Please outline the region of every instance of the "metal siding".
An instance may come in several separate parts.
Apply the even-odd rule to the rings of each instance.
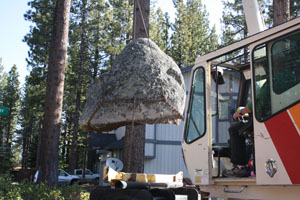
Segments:
[[[180,145],[156,145],[157,151],[156,158],[154,159],[145,160],[145,165],[144,172],[147,173],[169,174],[175,174],[179,172],[179,171],[183,171],[184,175],[184,177],[188,177],[188,175],[182,156],[181,149],[182,149]]]
[[[190,72],[187,72],[183,74],[185,84],[186,90],[187,92],[189,88],[190,75]]]
[[[152,125],[146,124],[146,133],[145,138],[148,139],[155,139],[155,125]]]
[[[154,153],[155,153],[154,148],[155,148],[155,144],[147,143],[145,145],[145,156],[152,156],[150,157],[155,156]]]
[[[180,125],[166,124],[157,124],[157,132],[156,139],[159,140],[179,141],[183,140],[182,139],[183,129],[183,122],[181,122]]]

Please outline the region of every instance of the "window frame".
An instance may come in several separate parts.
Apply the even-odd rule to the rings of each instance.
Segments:
[[[184,141],[188,144],[190,144],[201,138],[205,136],[207,131],[206,116],[206,76],[206,71],[204,67],[202,66],[198,66],[193,71],[192,80],[191,84],[190,89],[189,103],[186,116],[185,119],[186,119],[184,127]],[[192,108],[192,105],[194,100],[194,96],[190,96],[193,94],[193,89],[192,89],[194,81],[195,75],[195,73],[200,69],[203,71],[201,72],[203,75],[203,96],[204,100],[203,107],[204,107],[203,114],[204,115],[203,117],[204,123],[203,134],[200,136],[194,138],[193,140],[189,141],[187,140],[189,131],[190,117],[190,112]]]

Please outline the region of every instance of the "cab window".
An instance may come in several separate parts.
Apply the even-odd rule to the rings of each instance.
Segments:
[[[258,121],[263,121],[280,111],[283,110],[297,102],[300,98],[300,33],[297,32],[277,39],[256,47],[253,52],[253,60],[255,96],[255,114]]]
[[[193,76],[192,85],[188,110],[186,123],[185,132],[185,139],[187,143],[190,143],[203,136],[205,132],[205,93],[204,80],[205,82],[204,74],[204,70],[201,66],[194,71]]]
[[[272,78],[273,85],[273,89],[276,94],[281,94],[295,86],[300,83],[300,54],[299,56],[300,50],[300,37],[299,39],[300,34],[295,34],[273,43],[271,50],[272,69],[272,73],[273,79]]]

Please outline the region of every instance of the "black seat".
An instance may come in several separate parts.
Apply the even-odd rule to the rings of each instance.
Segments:
[[[245,123],[244,126],[239,129],[238,134],[241,136],[246,137],[244,138],[248,139],[248,142],[249,144],[253,144],[254,142],[254,134],[253,130],[254,132],[253,125],[253,115],[249,115],[248,119],[247,120],[249,121]]]
[[[249,153],[254,155],[254,142],[253,123],[253,119],[252,115],[249,115],[249,117],[247,117],[247,122],[239,129],[238,134],[246,138],[246,144],[249,149],[250,152]],[[213,156],[218,158],[218,174],[213,178],[219,178],[221,173],[220,165],[221,161],[221,157],[230,157],[231,152],[230,145],[213,145],[212,149],[214,153],[214,155]]]

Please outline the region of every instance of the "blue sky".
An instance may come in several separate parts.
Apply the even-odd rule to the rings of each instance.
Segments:
[[[18,71],[20,75],[20,79],[24,80],[25,75],[27,70],[26,69],[26,63],[25,59],[27,56],[27,52],[29,48],[27,47],[26,43],[22,42],[23,37],[24,38],[25,34],[29,32],[29,23],[25,21],[23,16],[27,8],[27,0],[0,0],[0,28],[1,26],[0,33],[0,56],[2,59],[2,63],[5,68],[5,71],[8,72],[15,63],[18,67]]]
[[[27,5],[28,0],[0,0],[0,41],[0,58],[2,58],[2,65],[5,67],[5,71],[8,72],[15,63],[17,67],[20,76],[20,80],[23,84],[25,76],[28,74],[27,68],[27,64],[25,60],[27,56],[27,52],[29,49],[26,43],[22,42],[23,38],[29,31],[29,26],[31,25],[29,22],[25,21],[23,15],[29,8]],[[222,5],[221,0],[201,0],[206,6],[208,13],[209,11],[211,26],[216,23],[217,27],[217,32],[221,31],[220,30],[220,20],[222,13]],[[161,7],[164,12],[169,12],[170,17],[174,17],[175,10],[173,6],[172,0],[157,0],[158,6]]]

